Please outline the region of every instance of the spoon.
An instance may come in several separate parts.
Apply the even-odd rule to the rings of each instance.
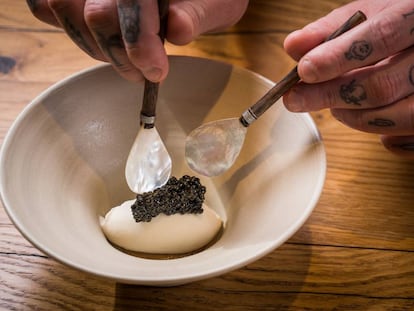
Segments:
[[[145,79],[143,101],[140,116],[140,121],[141,125],[128,157],[125,169],[125,175],[129,188],[136,193],[142,193],[151,191],[164,185],[169,179],[171,172],[172,162],[169,154],[155,126],[155,118],[156,106],[158,95],[159,83],[155,83]],[[169,0],[158,0],[158,5],[160,20],[160,27],[159,36],[164,43],[167,23]]]
[[[191,132],[186,139],[185,152],[185,158],[190,168],[196,172],[209,177],[220,175],[232,166],[241,151],[247,131],[248,126],[256,120],[293,86],[300,81],[296,66],[278,83],[265,94],[259,101],[243,112],[240,118],[232,118],[214,121],[202,125]],[[335,38],[364,21],[366,17],[362,12],[358,11],[337,30],[324,41],[328,41]]]

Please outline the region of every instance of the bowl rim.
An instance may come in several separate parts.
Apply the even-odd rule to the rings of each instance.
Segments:
[[[22,235],[22,236],[39,250],[57,261],[75,269],[101,277],[111,279],[123,283],[160,286],[167,285],[179,285],[203,279],[214,277],[232,271],[236,270],[253,262],[265,256],[273,251],[283,244],[301,228],[310,216],[317,204],[322,193],[326,177],[327,164],[325,147],[320,133],[314,121],[309,113],[296,114],[297,118],[301,118],[320,144],[319,148],[318,157],[321,164],[321,169],[318,175],[318,179],[314,181],[314,190],[301,216],[293,223],[289,226],[287,230],[269,245],[267,243],[252,255],[208,270],[200,270],[200,272],[187,274],[176,277],[172,276],[168,277],[163,276],[133,277],[120,277],[113,273],[107,272],[89,267],[71,260],[55,252],[39,241],[30,234],[14,212],[12,207],[6,196],[4,186],[6,179],[3,168],[5,165],[6,154],[13,142],[13,137],[20,124],[31,111],[45,99],[50,93],[64,86],[70,82],[100,70],[107,70],[112,65],[103,63],[79,71],[71,74],[46,88],[28,103],[17,116],[6,133],[0,149],[0,200],[10,220]],[[227,66],[231,66],[234,70],[247,73],[262,81],[267,85],[274,85],[274,82],[258,73],[245,68],[222,61],[200,57],[177,55],[169,55],[169,59],[184,59],[200,61],[204,61],[223,64]]]

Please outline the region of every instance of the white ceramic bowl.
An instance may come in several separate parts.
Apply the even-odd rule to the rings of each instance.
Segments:
[[[99,224],[99,216],[103,215],[112,207],[134,197],[125,183],[124,168],[129,151],[138,129],[140,104],[144,87],[124,81],[108,66],[99,66],[74,75],[52,86],[32,101],[19,116],[10,129],[2,146],[0,157],[0,192],[3,204],[9,216],[22,235],[42,251],[59,261],[80,270],[126,283],[167,286],[176,285],[219,275],[243,266],[271,252],[295,233],[307,219],[317,202],[324,183],[326,164],[324,148],[316,127],[308,114],[289,114],[279,102],[249,128],[244,147],[235,165],[223,175],[211,179],[201,178],[207,189],[207,203],[226,220],[226,227],[222,236],[214,245],[199,253],[181,258],[166,260],[144,259],[128,255],[112,247],[105,238]],[[160,89],[156,126],[173,159],[173,175],[193,174],[184,162],[184,143],[186,135],[194,128],[207,121],[238,116],[265,93],[272,86],[272,82],[252,72],[223,63],[205,59],[175,56],[170,58],[171,68],[169,76]]]

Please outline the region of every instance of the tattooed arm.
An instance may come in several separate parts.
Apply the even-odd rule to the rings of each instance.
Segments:
[[[330,108],[334,117],[350,127],[363,131],[380,134],[383,144],[394,153],[414,159],[414,4],[412,0],[358,0],[350,3],[334,11],[322,18],[289,35],[285,41],[285,48],[292,57],[298,60],[298,71],[302,81],[283,98],[287,109],[297,112],[312,111],[326,108]],[[336,39],[317,46],[333,30],[357,10],[363,11],[367,15],[368,20]]]
[[[147,79],[157,82],[163,80],[168,72],[168,61],[163,45],[158,36],[159,24],[157,0],[26,0],[34,16],[45,22],[63,28],[71,39],[85,52],[96,59],[109,62],[125,78],[132,81],[140,81],[144,75]],[[199,35],[203,33],[225,28],[237,22],[245,11],[249,0],[170,0],[168,27],[166,38],[170,43],[181,45],[189,43]]]

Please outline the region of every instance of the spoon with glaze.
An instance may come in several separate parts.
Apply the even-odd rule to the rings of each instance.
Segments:
[[[232,118],[214,121],[202,125],[191,132],[186,139],[185,152],[185,156],[187,163],[191,169],[203,175],[211,177],[220,175],[232,166],[241,151],[247,131],[248,126],[254,122],[291,88],[300,81],[296,66],[279,82],[264,95],[259,101],[243,112],[240,118]],[[325,42],[337,37],[366,20],[366,16],[362,12],[358,11],[350,18],[337,30],[328,37]]]
[[[164,185],[169,179],[171,172],[172,162],[169,154],[155,126],[156,105],[158,96],[159,83],[155,83],[145,79],[143,101],[140,116],[140,121],[141,125],[134,142],[128,157],[125,169],[125,175],[129,188],[136,193],[141,193],[151,191]],[[169,0],[158,0],[158,7],[160,19],[160,27],[159,36],[164,43],[168,16]]]

